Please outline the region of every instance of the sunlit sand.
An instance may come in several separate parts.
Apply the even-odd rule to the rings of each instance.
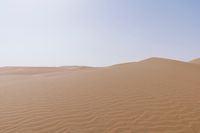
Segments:
[[[66,67],[44,68],[18,67],[6,67],[0,69],[0,133],[198,133],[200,122],[200,65],[190,62],[183,62],[174,60],[158,58],[151,58],[138,62],[128,63],[99,68],[81,67]]]

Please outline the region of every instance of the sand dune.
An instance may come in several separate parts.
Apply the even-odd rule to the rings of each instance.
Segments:
[[[66,67],[44,68],[32,68],[18,67],[0,68],[0,133],[200,133],[200,66],[192,63],[183,62],[174,60],[158,58],[151,58],[138,62],[128,63],[115,65],[108,67],[99,68],[81,67]]]
[[[190,63],[200,64],[200,58],[196,59],[193,60],[189,62],[192,62]]]

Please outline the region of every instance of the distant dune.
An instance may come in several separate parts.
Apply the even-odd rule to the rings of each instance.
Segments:
[[[80,66],[70,67],[48,67],[44,68],[40,67],[8,67],[0,68],[0,133],[200,133],[200,65],[195,64],[200,63],[199,59],[189,62],[185,62],[160,58],[151,58],[138,62],[119,64],[108,67],[97,68]]]
[[[193,60],[189,62],[193,63],[200,64],[200,58],[196,59]]]

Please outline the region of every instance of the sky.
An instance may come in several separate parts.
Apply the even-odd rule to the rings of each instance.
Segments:
[[[126,62],[136,61],[151,57],[162,57],[186,61],[200,57],[200,0],[0,0],[0,66],[56,66],[77,65],[100,66],[104,66]]]

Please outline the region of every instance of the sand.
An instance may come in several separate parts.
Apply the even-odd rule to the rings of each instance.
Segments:
[[[137,62],[114,65],[109,67],[98,68],[82,67],[65,67],[45,68],[23,67],[6,67],[0,69],[0,133],[200,133],[200,66],[190,62],[183,62],[174,60],[158,58],[152,58]]]
[[[189,62],[191,63],[200,64],[200,58],[196,59],[193,60]]]

